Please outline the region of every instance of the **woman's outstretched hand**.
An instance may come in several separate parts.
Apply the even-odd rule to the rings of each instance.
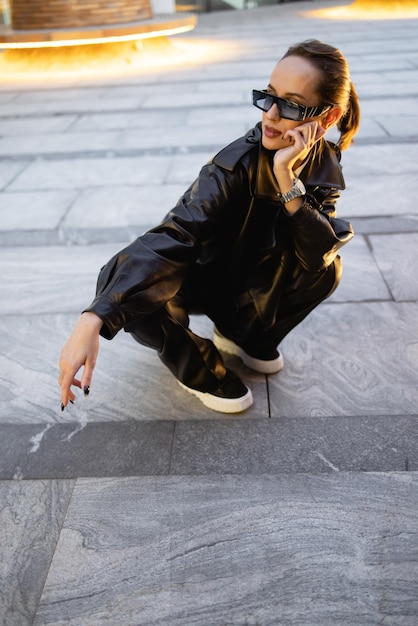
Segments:
[[[59,364],[60,369],[59,384],[61,388],[62,396],[62,401],[61,408],[63,411],[69,402],[75,401],[75,395],[70,387],[75,386],[83,389],[85,396],[89,393],[93,372],[96,362],[99,349],[99,333],[103,323],[101,319],[95,314],[91,312],[85,312],[79,318],[68,340],[64,346],[61,352]],[[74,378],[78,371],[84,366],[81,379]]]

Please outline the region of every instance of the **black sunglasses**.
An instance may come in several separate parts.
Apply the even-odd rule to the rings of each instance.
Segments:
[[[252,93],[253,105],[265,112],[268,112],[273,105],[276,104],[279,112],[280,117],[295,121],[302,121],[307,118],[316,116],[324,113],[332,107],[328,105],[312,107],[307,107],[303,105],[277,97],[265,91],[253,90]]]

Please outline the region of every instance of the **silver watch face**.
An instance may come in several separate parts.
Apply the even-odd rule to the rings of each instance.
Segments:
[[[282,199],[284,202],[288,202],[298,197],[302,196],[306,194],[306,190],[304,185],[302,181],[298,178],[297,178],[294,183],[293,187],[286,193],[282,195]]]
[[[300,195],[302,195],[306,194],[306,190],[304,185],[302,181],[298,178],[297,178],[295,182],[295,183],[294,187],[298,189],[301,193]]]

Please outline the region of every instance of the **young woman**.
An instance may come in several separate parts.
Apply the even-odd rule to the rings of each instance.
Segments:
[[[237,355],[249,368],[269,375],[283,368],[283,359],[277,348],[284,336],[336,289],[341,277],[341,262],[337,252],[353,235],[350,224],[341,233],[335,218],[336,202],[345,186],[340,167],[340,150],[348,147],[358,129],[360,114],[357,95],[350,78],[348,65],[340,50],[315,40],[310,40],[291,47],[274,68],[267,89],[253,92],[253,104],[263,111],[261,122],[244,136],[226,147],[203,167],[198,177],[160,224],[140,237],[114,257],[102,268],[98,280],[96,297],[81,315],[61,353],[59,383],[62,390],[62,409],[75,398],[72,386],[80,387],[88,394],[99,347],[99,334],[110,340],[123,328],[142,344],[155,349],[160,358],[186,390],[194,394],[209,408],[226,413],[242,412],[252,404],[252,393],[233,372],[225,367],[221,352]],[[189,313],[205,313],[215,325],[213,342],[198,336],[189,329]],[[334,125],[341,131],[338,146],[326,141],[323,135]],[[81,367],[81,379],[74,378]]]

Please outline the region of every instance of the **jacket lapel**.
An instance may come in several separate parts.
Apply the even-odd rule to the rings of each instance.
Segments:
[[[321,139],[316,145],[300,175],[301,179],[307,188],[324,187],[334,188],[340,190],[345,189],[345,184],[340,163],[340,154],[338,149],[333,144]],[[268,199],[271,201],[278,201],[279,186],[273,172],[273,163],[274,151],[270,151],[266,150],[262,147],[260,134],[258,166],[255,184],[255,196],[259,198]]]

